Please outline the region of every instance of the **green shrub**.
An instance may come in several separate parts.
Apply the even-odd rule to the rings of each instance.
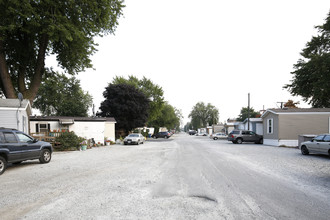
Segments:
[[[79,150],[80,148],[80,143],[84,141],[84,138],[78,136],[72,131],[70,132],[66,132],[62,133],[59,137],[56,137],[56,142],[60,142],[61,146],[60,150]]]
[[[148,137],[149,133],[149,129],[146,129],[146,131],[141,131],[141,133],[144,137]]]

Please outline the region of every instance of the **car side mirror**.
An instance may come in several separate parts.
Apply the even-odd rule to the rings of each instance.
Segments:
[[[33,143],[35,143],[39,141],[38,139],[33,139]]]

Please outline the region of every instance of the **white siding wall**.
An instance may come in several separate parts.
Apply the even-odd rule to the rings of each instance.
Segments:
[[[245,124],[241,123],[240,122],[237,126],[237,129],[242,130],[246,130],[247,129],[247,125],[246,124],[246,129],[245,128]]]
[[[50,124],[50,131],[59,130],[61,129],[60,125],[58,121],[30,121],[30,132],[32,133],[36,133],[36,124]]]
[[[1,110],[0,113],[0,127],[4,127],[9,128],[16,129],[27,133],[28,131],[28,116],[26,112],[27,111],[21,111],[21,110],[17,112],[18,111],[14,109],[12,110]]]
[[[97,144],[99,142],[103,144],[104,142],[105,121],[99,122],[90,122],[92,121],[85,122],[75,121],[74,124],[69,126],[69,130],[72,131],[73,131],[77,134],[76,135],[86,138],[87,139],[95,138],[94,139]]]
[[[28,129],[29,124],[28,120],[28,116],[26,111],[19,111],[18,114],[19,121],[18,126],[18,130],[22,131],[26,133],[30,132],[29,131],[29,127]]]
[[[244,130],[248,130],[248,127],[251,128],[249,130],[253,131],[252,130],[252,124],[250,123],[249,122],[250,126],[251,127],[249,127],[247,122],[241,125],[243,125],[242,129],[241,127],[240,129]]]
[[[3,127],[17,129],[17,124],[16,111],[7,110],[4,110],[0,111],[0,127]]]
[[[263,135],[263,124],[261,123],[257,123],[256,126],[256,133],[260,135]]]
[[[113,122],[105,122],[105,128],[104,137],[105,137],[111,140],[111,141],[115,141],[115,123]]]

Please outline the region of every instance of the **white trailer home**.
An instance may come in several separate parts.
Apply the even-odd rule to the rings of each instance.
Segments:
[[[28,133],[29,131],[29,117],[32,113],[32,109],[29,100],[24,100],[20,101],[19,99],[0,99],[0,127],[3,127],[15,129]]]
[[[105,138],[112,140],[115,140],[115,124],[116,122],[114,118],[92,117],[75,117],[53,116],[46,116],[48,117],[40,116],[30,116],[30,133],[45,133],[55,131],[73,131],[77,135],[84,138],[89,139],[93,138],[96,143],[104,143]]]

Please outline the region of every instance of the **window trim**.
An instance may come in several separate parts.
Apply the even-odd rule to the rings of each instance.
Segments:
[[[45,133],[50,132],[50,123],[46,122],[42,122],[40,123],[36,123],[36,133]],[[41,126],[44,126],[42,129]]]
[[[268,130],[266,130],[267,132],[265,133],[269,134],[273,134],[274,132],[274,119],[272,118],[268,118],[267,121],[267,125],[266,129]]]

